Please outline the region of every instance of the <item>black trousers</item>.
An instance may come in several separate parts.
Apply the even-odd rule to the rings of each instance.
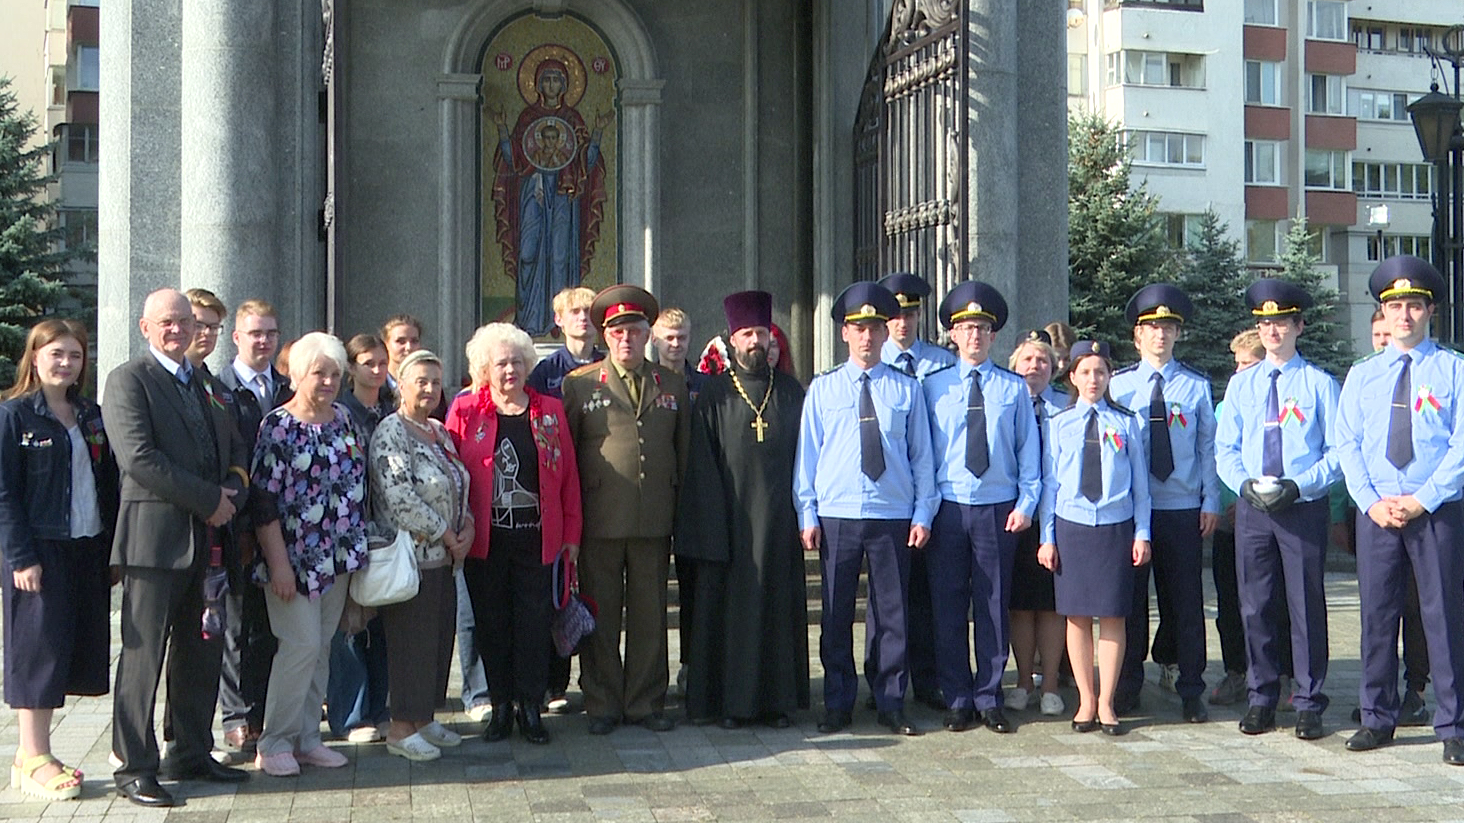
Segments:
[[[533,558],[515,557],[513,552],[505,550],[490,551],[488,559],[467,559],[462,569],[474,614],[477,644],[489,685],[490,700],[496,707],[515,699],[526,705],[538,706],[546,691],[551,651],[550,623],[553,611],[551,599],[552,566],[540,564],[536,544]]]
[[[242,592],[231,592],[227,598],[225,635],[219,694],[219,701],[223,727],[227,730],[246,725],[262,730],[266,692],[277,641],[270,628],[263,588],[246,581],[240,587]]]

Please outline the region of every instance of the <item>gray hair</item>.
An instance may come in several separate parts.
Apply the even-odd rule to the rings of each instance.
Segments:
[[[348,363],[345,348],[341,341],[334,336],[324,332],[310,332],[294,342],[291,346],[288,357],[288,369],[291,380],[298,382],[314,364],[321,360],[330,361],[337,367],[342,375],[346,374]]]
[[[539,358],[531,338],[526,332],[509,323],[489,323],[479,328],[465,346],[465,352],[469,362],[469,374],[475,387],[486,385],[486,373],[494,351],[500,346],[506,346],[513,350],[523,359],[525,371],[529,372],[537,365]]]
[[[1053,380],[1057,378],[1056,372],[1058,363],[1056,351],[1054,347],[1038,339],[1022,339],[1017,346],[1011,353],[1008,360],[1008,369],[1012,370],[1016,368],[1018,359],[1024,348],[1031,346],[1036,347],[1047,359],[1053,374]]]
[[[442,370],[442,363],[439,357],[431,351],[426,349],[418,349],[405,356],[398,367],[397,374],[403,381],[409,368],[419,365],[435,365]]]

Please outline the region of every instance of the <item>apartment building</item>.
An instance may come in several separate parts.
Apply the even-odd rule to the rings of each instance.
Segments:
[[[1429,256],[1433,169],[1424,163],[1405,107],[1428,90],[1433,68],[1425,49],[1438,47],[1450,26],[1464,24],[1464,4],[1450,0],[1074,0],[1069,15],[1069,107],[1098,112],[1122,125],[1134,149],[1134,176],[1158,196],[1171,241],[1177,246],[1193,235],[1195,215],[1212,207],[1242,243],[1248,264],[1260,270],[1274,265],[1294,215],[1304,215],[1313,231],[1313,247],[1342,296],[1346,322],[1358,351],[1366,350],[1371,303],[1365,281],[1381,256],[1403,252]]]

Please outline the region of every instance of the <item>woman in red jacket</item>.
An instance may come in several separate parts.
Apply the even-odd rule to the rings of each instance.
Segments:
[[[508,737],[515,718],[526,741],[547,744],[549,736],[540,717],[539,704],[547,686],[550,646],[552,562],[563,552],[571,562],[577,559],[582,529],[580,486],[575,456],[561,402],[528,388],[525,381],[538,359],[529,335],[508,323],[493,323],[481,327],[465,347],[475,391],[455,398],[445,423],[470,474],[469,506],[479,526],[463,570],[476,622],[478,645],[488,679],[493,712],[483,738],[494,742]]]

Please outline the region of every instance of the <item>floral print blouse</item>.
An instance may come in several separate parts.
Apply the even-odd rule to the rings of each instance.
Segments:
[[[329,590],[339,576],[365,567],[367,544],[365,505],[367,467],[365,453],[348,412],[339,404],[334,404],[335,419],[322,425],[302,422],[283,407],[271,411],[262,421],[253,457],[252,486],[261,506],[257,524],[279,519],[289,561],[296,577],[297,591],[314,599]],[[254,580],[264,586],[269,583],[269,570],[262,554],[254,566]]]
[[[441,537],[448,528],[460,532],[472,516],[467,512],[468,474],[446,429],[437,420],[429,420],[436,443],[426,443],[407,430],[410,425],[398,414],[392,414],[379,423],[372,437],[369,450],[372,501],[375,520],[393,530],[406,529],[413,534],[419,569],[446,566],[451,562]]]

